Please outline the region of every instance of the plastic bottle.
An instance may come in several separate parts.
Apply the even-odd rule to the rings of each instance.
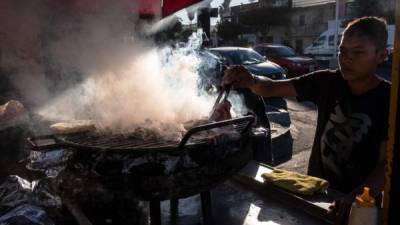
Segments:
[[[367,187],[364,187],[363,192],[361,195],[356,196],[355,202],[352,205],[350,212],[348,223],[348,225],[377,225],[378,220],[377,219],[378,215],[378,211],[376,206],[375,205],[375,199],[369,195],[369,190],[371,190]]]

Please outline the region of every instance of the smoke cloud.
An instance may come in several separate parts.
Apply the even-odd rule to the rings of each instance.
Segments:
[[[123,58],[119,59],[116,53],[109,60],[116,63],[100,70],[93,70],[86,80],[70,89],[40,109],[39,113],[47,117],[61,120],[82,119],[93,119],[108,127],[115,127],[125,130],[149,120],[167,123],[178,123],[208,115],[212,106],[212,97],[207,95],[199,95],[198,82],[198,67],[200,60],[196,55],[186,53],[189,47],[176,49],[169,47],[159,48],[147,46],[142,43],[135,45],[132,50],[132,55],[123,54]],[[195,39],[202,38],[197,33]],[[190,42],[188,46],[194,44]],[[130,61],[125,58],[129,57]]]
[[[199,84],[200,70],[206,71],[215,67],[216,60],[202,56],[197,52],[202,43],[201,32],[194,33],[188,43],[177,46],[157,46],[139,30],[154,25],[153,31],[160,29],[160,23],[143,25],[143,21],[137,20],[138,16],[132,10],[132,4],[128,8],[113,1],[101,1],[96,10],[91,9],[79,10],[71,6],[53,4],[43,1],[35,0],[35,7],[24,5],[27,1],[15,1],[21,4],[11,4],[15,12],[25,12],[18,18],[26,23],[22,28],[30,27],[21,37],[33,36],[30,46],[35,57],[23,57],[11,51],[5,54],[6,61],[1,61],[1,66],[10,70],[15,84],[26,100],[36,107],[35,112],[49,119],[57,121],[66,121],[86,119],[94,120],[107,127],[119,130],[128,131],[138,125],[152,121],[152,125],[167,124],[176,124],[208,116],[213,104],[215,97],[201,90]],[[22,40],[10,44],[16,49],[23,49]],[[7,19],[11,24],[16,18],[10,15]],[[6,33],[12,37],[19,34],[14,31]]]

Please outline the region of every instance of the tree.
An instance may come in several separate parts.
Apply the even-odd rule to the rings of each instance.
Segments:
[[[187,42],[189,37],[193,34],[194,31],[195,33],[195,29],[194,28],[186,27],[187,28],[182,28],[178,34],[177,33],[177,38],[178,40],[183,42]]]
[[[276,8],[257,8],[239,13],[239,21],[243,24],[255,28],[259,32],[265,35],[268,31],[270,26],[284,26],[289,24],[289,7],[282,7]]]
[[[223,21],[223,22],[217,24],[217,33],[219,37],[223,39],[228,41],[232,40],[236,40],[238,35],[241,33],[241,26],[232,22],[227,21]]]
[[[356,14],[357,17],[368,16],[384,16],[384,12],[381,3],[381,1],[373,0],[355,0],[354,3]]]

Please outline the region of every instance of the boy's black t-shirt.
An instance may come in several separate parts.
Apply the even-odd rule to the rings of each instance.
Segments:
[[[379,150],[381,142],[387,139],[388,120],[388,116],[390,96],[390,83],[386,81],[382,80],[378,86],[360,95],[353,95],[347,83],[343,78],[340,71],[330,71],[326,70],[313,73],[299,77],[293,81],[299,100],[306,100],[314,102],[317,106],[318,110],[318,119],[316,132],[308,169],[310,175],[327,179],[330,183],[331,188],[344,192],[348,192],[363,183],[368,176],[376,166],[379,158]]]

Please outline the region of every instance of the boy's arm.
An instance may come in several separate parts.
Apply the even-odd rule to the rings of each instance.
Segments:
[[[278,81],[270,79],[266,77],[256,76],[250,74],[248,70],[242,66],[232,66],[224,72],[223,82],[222,80],[223,85],[231,85],[235,88],[250,88],[255,94],[266,97],[277,96],[297,96],[295,88],[291,79]]]
[[[250,88],[255,94],[266,97],[278,96],[287,97],[291,96],[296,97],[297,93],[295,88],[291,79],[283,80],[276,81],[266,77],[254,76],[253,75],[254,82],[253,80],[253,85],[250,86]]]

